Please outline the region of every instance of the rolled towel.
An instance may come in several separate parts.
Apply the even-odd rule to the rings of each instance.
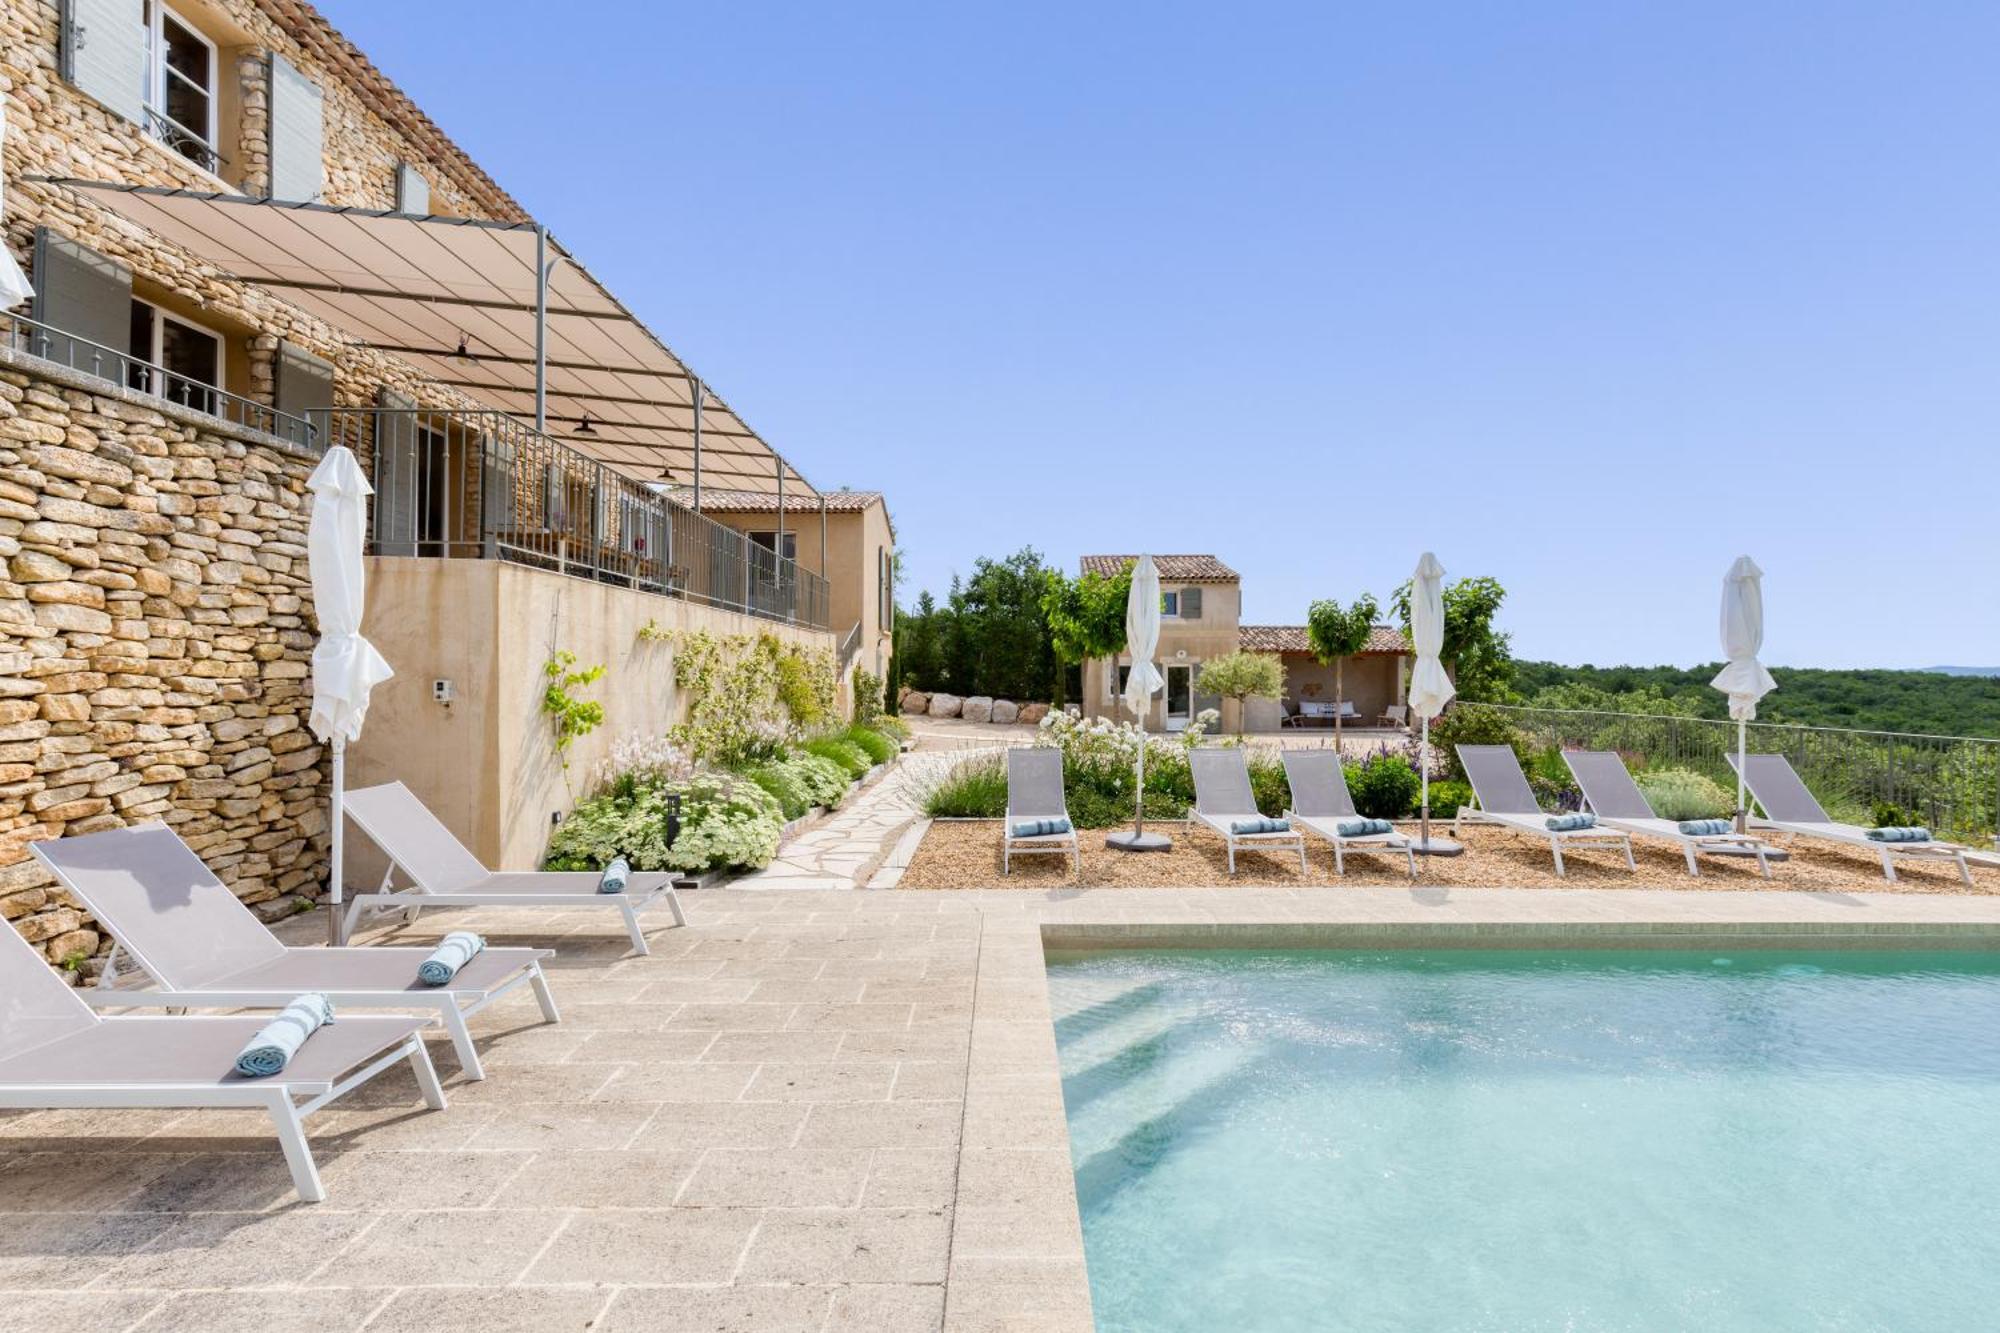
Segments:
[[[622,893],[626,890],[631,874],[629,862],[624,857],[616,857],[603,870],[597,892],[611,894]]]
[[[1336,831],[1342,838],[1353,838],[1385,834],[1393,832],[1393,826],[1390,821],[1370,818],[1357,818],[1339,821],[1336,825]]]
[[[1561,815],[1549,816],[1545,822],[1549,830],[1557,832],[1576,831],[1594,827],[1597,821],[1595,815],[1589,812],[1576,812]]]
[[[1233,821],[1230,826],[1233,835],[1250,835],[1289,832],[1291,827],[1287,819],[1260,817],[1255,819],[1245,819]]]
[[[1677,826],[1681,834],[1698,837],[1725,834],[1733,831],[1733,823],[1725,819],[1701,819],[1680,821]]]
[[[1073,829],[1070,819],[1064,817],[1017,821],[1012,825],[1012,836],[1016,838],[1028,838],[1072,833]]]
[[[333,1007],[326,994],[308,993],[294,999],[241,1050],[234,1064],[235,1072],[247,1078],[267,1077],[280,1073],[307,1038],[321,1026],[333,1022]]]
[[[446,935],[436,950],[419,965],[418,978],[424,985],[441,986],[450,982],[458,971],[486,946],[483,937],[471,932],[455,931]]]
[[[1897,843],[1912,842],[1927,842],[1931,840],[1931,831],[1925,826],[1886,826],[1868,829],[1866,836],[1872,840]]]

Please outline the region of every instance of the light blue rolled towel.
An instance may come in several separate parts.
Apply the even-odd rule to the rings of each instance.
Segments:
[[[1342,838],[1353,838],[1386,834],[1394,831],[1391,821],[1368,818],[1356,818],[1340,821],[1336,826],[1336,831]]]
[[[631,869],[628,861],[622,857],[616,857],[603,870],[597,892],[612,894],[625,892],[630,879]]]
[[[458,971],[486,946],[483,937],[471,932],[455,931],[446,935],[436,950],[419,965],[418,978],[424,985],[441,986],[451,981]]]
[[[1072,833],[1072,825],[1070,819],[1058,817],[1015,822],[1012,828],[1012,836],[1016,838],[1026,838]]]
[[[1561,815],[1549,816],[1545,822],[1549,830],[1557,832],[1576,831],[1594,827],[1597,821],[1595,815],[1589,812],[1576,812]]]
[[[1288,819],[1261,817],[1254,819],[1235,820],[1231,825],[1231,832],[1236,835],[1254,835],[1291,831]]]
[[[1927,842],[1931,840],[1931,831],[1925,826],[1886,826],[1868,829],[1867,836],[1872,840],[1897,843],[1908,842]]]
[[[326,994],[308,993],[294,999],[241,1050],[234,1064],[236,1073],[249,1078],[268,1077],[282,1072],[292,1057],[311,1034],[324,1024],[333,1023],[333,1007]]]
[[[1700,819],[1680,821],[1677,826],[1681,834],[1698,837],[1725,834],[1733,831],[1733,823],[1725,819]]]

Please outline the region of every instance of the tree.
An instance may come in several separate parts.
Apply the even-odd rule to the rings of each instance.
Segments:
[[[939,608],[931,594],[926,591],[920,593],[913,609],[899,611],[893,630],[893,654],[898,663],[900,678],[919,690],[931,691],[943,688],[945,669],[943,653],[944,622],[952,616],[948,608]]]
[[[1200,693],[1219,696],[1237,703],[1236,729],[1241,729],[1241,704],[1248,697],[1279,699],[1284,695],[1284,671],[1281,659],[1273,654],[1238,651],[1203,662],[1195,688]]]
[[[1339,752],[1344,701],[1344,660],[1367,646],[1379,607],[1372,595],[1364,593],[1345,609],[1333,600],[1315,600],[1308,612],[1308,640],[1317,659],[1335,668],[1335,750]]]
[[[1031,700],[1053,698],[1055,658],[1041,601],[1050,570],[1031,546],[1002,559],[979,558],[963,583],[955,580],[950,600],[952,623],[947,652],[949,687],[958,693]]]
[[[1048,626],[1053,654],[1059,662],[1080,664],[1096,658],[1112,658],[1125,648],[1125,614],[1133,567],[1129,563],[1118,575],[1109,577],[1092,570],[1072,580],[1057,570],[1049,570],[1040,604]],[[1057,703],[1062,703],[1059,671]]]
[[[1481,576],[1456,580],[1442,589],[1445,623],[1440,659],[1452,672],[1457,695],[1465,700],[1501,703],[1510,702],[1514,666],[1510,650],[1510,636],[1494,629],[1493,621],[1507,593],[1494,578]],[[1411,628],[1411,585],[1406,582],[1395,592],[1394,605],[1406,634]]]

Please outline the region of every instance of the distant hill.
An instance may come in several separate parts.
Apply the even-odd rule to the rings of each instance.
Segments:
[[[1934,666],[1921,669],[1925,672],[1955,676],[2000,677],[2000,667]]]
[[[2000,670],[1974,672],[1968,669],[1910,670],[1830,670],[1773,667],[1778,689],[1760,704],[1759,720],[1809,725],[2000,738]],[[1708,683],[1720,668],[1720,663],[1691,668],[1566,666],[1554,663],[1518,661],[1514,687],[1524,702],[1532,703],[1539,692],[1561,685],[1579,684],[1619,694],[1653,688],[1693,709],[1699,716],[1726,717],[1726,699]]]

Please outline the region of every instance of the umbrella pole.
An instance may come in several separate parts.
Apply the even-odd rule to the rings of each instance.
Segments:
[[[1421,719],[1420,760],[1421,797],[1420,808],[1420,838],[1427,847],[1430,841],[1428,791],[1429,748],[1428,733],[1430,719],[1426,716]]]
[[[1144,835],[1143,820],[1144,765],[1146,745],[1146,734],[1144,724],[1144,714],[1141,712],[1138,728],[1137,786],[1135,796],[1135,840],[1143,840]]]
[[[1739,833],[1747,833],[1747,803],[1745,767],[1747,763],[1747,719],[1738,718],[1738,798],[1736,816],[1736,828]]]
[[[331,814],[329,943],[336,947],[343,944],[341,907],[343,878],[344,808],[344,737],[336,736],[333,741]]]

